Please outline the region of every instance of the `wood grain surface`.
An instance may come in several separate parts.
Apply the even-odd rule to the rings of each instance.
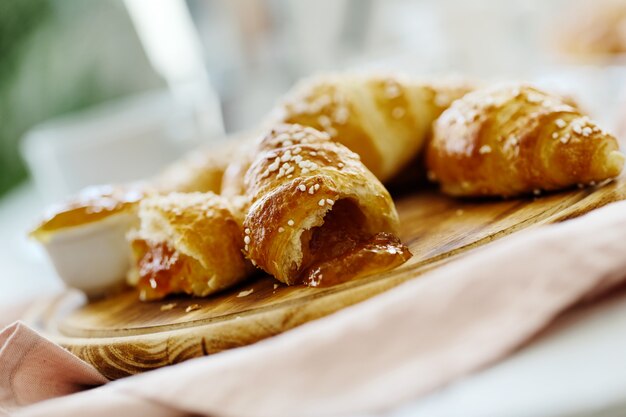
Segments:
[[[157,302],[141,303],[132,289],[99,301],[87,303],[82,295],[71,291],[46,304],[39,305],[28,317],[28,322],[72,352],[93,365],[108,378],[114,379],[224,350],[249,344],[280,333],[364,300],[421,274],[471,249],[525,228],[572,218],[611,202],[626,199],[626,179],[622,178],[602,187],[591,187],[529,198],[505,200],[455,200],[431,190],[396,198],[402,225],[401,237],[414,255],[409,262],[392,271],[328,288],[287,287],[268,276],[260,274],[232,290],[207,298],[176,297]]]

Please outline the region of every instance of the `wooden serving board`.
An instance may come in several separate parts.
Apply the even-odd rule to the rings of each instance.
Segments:
[[[328,288],[286,287],[268,276],[260,274],[247,282],[229,291],[204,299],[185,297],[172,298],[158,302],[141,303],[131,290],[103,300],[87,303],[80,294],[69,292],[31,312],[28,321],[42,332],[94,366],[108,378],[113,379],[259,341],[366,299],[419,275],[466,251],[530,226],[556,222],[581,215],[597,207],[626,198],[626,178],[621,178],[603,187],[578,189],[531,198],[504,200],[455,200],[430,190],[397,198],[396,202],[402,224],[401,238],[414,255],[410,261],[395,270]]]

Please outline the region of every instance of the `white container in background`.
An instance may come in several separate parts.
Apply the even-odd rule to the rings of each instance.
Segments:
[[[22,142],[21,151],[43,200],[47,203],[55,202],[90,185],[125,183],[146,178],[156,174],[166,165],[186,152],[223,134],[221,114],[197,115],[197,107],[182,106],[180,100],[176,101],[168,90],[137,95],[96,106],[89,109],[51,120],[35,127],[26,134]],[[198,124],[199,119],[212,121],[213,131],[200,131]]]

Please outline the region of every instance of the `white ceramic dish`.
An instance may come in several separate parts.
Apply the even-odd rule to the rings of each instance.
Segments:
[[[100,220],[61,229],[46,234],[43,238],[39,238],[60,278],[69,286],[83,291],[89,298],[97,298],[122,286],[125,281],[126,275],[131,265],[131,251],[126,239],[126,234],[137,221],[136,214],[131,209],[117,213],[114,213]]]

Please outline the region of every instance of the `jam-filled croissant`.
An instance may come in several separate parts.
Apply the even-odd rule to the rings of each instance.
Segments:
[[[244,222],[244,252],[253,263],[286,284],[304,283],[312,286],[327,285],[389,269],[403,263],[411,256],[408,250],[397,238],[398,218],[394,204],[385,188],[360,160],[358,155],[332,140],[328,134],[297,125],[282,125],[272,130],[260,143],[257,155],[244,180],[247,195],[251,203]]]
[[[426,162],[429,178],[438,182],[445,193],[455,196],[511,196],[544,190],[556,190],[579,184],[591,184],[618,176],[624,164],[624,155],[619,152],[616,138],[603,130],[576,108],[566,104],[563,99],[526,85],[509,84],[496,86],[470,93],[455,102],[435,122],[432,139],[428,146]]]
[[[246,278],[253,270],[249,262],[245,260],[241,251],[244,245],[239,212],[235,205],[221,197],[212,193],[172,193],[165,196],[156,195],[143,199],[139,206],[140,227],[128,234],[136,264],[129,274],[129,283],[138,287],[141,300],[159,299],[171,293],[185,293],[197,296],[205,296],[230,286]]]

